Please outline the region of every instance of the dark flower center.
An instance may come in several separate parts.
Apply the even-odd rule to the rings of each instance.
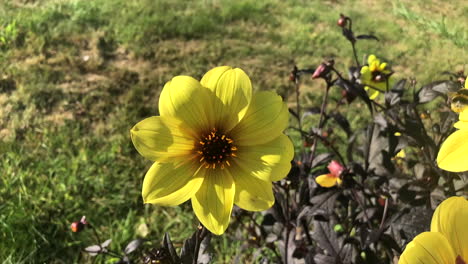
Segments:
[[[385,76],[382,72],[378,71],[373,71],[372,74],[372,80],[376,82],[381,82],[385,81]]]
[[[217,165],[224,170],[225,165],[230,166],[229,159],[230,157],[234,157],[237,155],[235,153],[237,149],[233,144],[233,140],[224,134],[220,132],[213,128],[208,134],[204,135],[198,143],[197,148],[197,152],[200,157],[199,161],[207,168],[211,168],[215,169]]]

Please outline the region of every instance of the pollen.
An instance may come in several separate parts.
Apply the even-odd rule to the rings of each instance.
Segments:
[[[210,168],[214,169],[219,168],[223,169],[227,166],[232,165],[229,161],[232,157],[236,157],[237,147],[233,144],[234,142],[229,136],[225,134],[220,132],[216,129],[212,129],[212,130],[202,136],[196,147],[195,152],[198,157],[200,163],[206,168]]]

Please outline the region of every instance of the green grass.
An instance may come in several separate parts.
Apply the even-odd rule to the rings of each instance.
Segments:
[[[286,78],[294,63],[302,67],[318,65],[324,57],[346,58],[336,61],[337,67],[344,70],[351,61],[351,49],[335,24],[340,12],[352,17],[357,33],[375,33],[382,41],[363,41],[358,43],[359,57],[374,53],[390,61],[400,78],[416,76],[421,84],[441,77],[439,73],[446,70],[460,70],[465,66],[467,35],[466,9],[459,10],[457,5],[438,1],[421,9],[410,1],[402,1],[394,5],[384,1],[368,6],[368,1],[266,1],[174,1],[41,0],[33,1],[9,0],[0,7],[0,65],[2,84],[11,84],[0,89],[0,213],[0,258],[6,263],[22,263],[91,262],[80,250],[93,242],[90,233],[71,234],[69,224],[85,214],[104,238],[112,237],[112,249],[118,250],[137,235],[159,240],[167,230],[178,243],[195,229],[196,221],[189,204],[173,208],[143,205],[140,192],[143,176],[150,164],[134,150],[129,137],[129,129],[143,118],[157,114],[157,100],[161,87],[175,75],[185,74],[199,78],[212,67],[223,64],[241,67],[249,74],[256,90],[274,89],[294,104],[293,89]],[[227,235],[213,239],[217,262],[229,262],[239,251],[240,245],[232,244],[234,233],[228,231]],[[305,79],[302,92],[310,92],[316,103],[321,100],[321,83]],[[342,113],[350,116],[357,111],[351,109]],[[441,6],[445,9],[442,16],[435,11]],[[254,261],[246,254],[246,261]]]

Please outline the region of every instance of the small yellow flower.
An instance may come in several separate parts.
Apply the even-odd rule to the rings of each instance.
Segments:
[[[460,112],[459,117],[459,121],[454,124],[454,127],[458,129],[458,130],[451,134],[443,143],[439,151],[437,158],[437,163],[440,168],[449,171],[455,172],[459,172],[468,171],[468,162],[465,161],[468,156],[468,107],[461,107],[459,104],[457,107],[453,107],[453,102],[452,104],[452,109],[457,112]],[[465,84],[465,88],[456,93],[460,95],[466,92],[468,93],[468,80]]]
[[[341,185],[342,183],[341,175],[345,169],[344,165],[343,167],[338,161],[332,160],[327,167],[330,173],[317,176],[315,180],[320,186],[328,188],[332,187],[336,185]]]
[[[213,233],[219,235],[224,233],[229,224],[233,203],[248,211],[259,211],[268,209],[274,204],[272,181],[277,181],[285,177],[289,171],[294,152],[293,146],[290,140],[282,131],[288,126],[288,107],[276,93],[263,91],[253,94],[250,79],[241,69],[224,66],[212,69],[199,81],[187,76],[176,76],[164,86],[159,99],[159,116],[150,117],[136,124],[131,130],[131,137],[134,145],[140,154],[155,162],[144,177],[142,195],[145,203],[173,206],[178,205],[190,199],[196,216],[205,227]]]
[[[468,201],[462,197],[450,197],[441,203],[436,209],[432,218],[430,232],[424,232],[415,237],[406,247],[399,260],[399,264],[466,264],[468,259],[468,230],[467,226],[468,220]]]
[[[385,62],[381,63],[379,59],[374,55],[370,55],[368,58],[368,65],[362,67],[360,73],[361,73],[360,80],[362,84],[366,85],[365,88],[366,91],[371,92],[370,99],[373,100],[380,94],[379,90],[384,91],[388,89],[387,85],[391,86],[390,85],[388,77],[391,72],[388,68]]]

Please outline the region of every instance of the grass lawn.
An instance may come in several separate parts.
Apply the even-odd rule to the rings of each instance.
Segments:
[[[195,230],[197,222],[189,203],[173,208],[142,204],[141,194],[142,179],[151,162],[140,156],[133,147],[129,134],[130,128],[145,117],[156,115],[159,92],[166,82],[176,75],[188,75],[198,78],[214,66],[229,65],[244,69],[251,78],[255,90],[274,90],[294,104],[293,88],[287,78],[294,64],[302,67],[314,67],[327,57],[336,57],[336,67],[344,70],[351,61],[352,51],[335,22],[341,12],[351,17],[356,31],[363,34],[374,33],[381,41],[362,41],[358,43],[358,57],[363,60],[368,54],[375,54],[392,64],[396,78],[416,77],[420,85],[442,77],[440,72],[462,70],[466,67],[468,40],[468,6],[463,0],[449,1],[369,1],[364,0],[342,1],[242,0],[238,1],[216,0],[193,1],[107,0],[7,0],[0,5],[0,259],[5,263],[54,263],[91,262],[92,258],[79,251],[94,242],[91,233],[73,234],[69,225],[85,214],[104,239],[112,238],[111,250],[119,250],[135,237],[143,237],[157,242],[168,231],[175,242],[180,242]],[[238,253],[245,262],[256,262],[250,251],[240,247],[239,237],[232,226],[224,236],[212,238],[215,263],[229,263]],[[303,89],[313,94],[322,87],[306,78]],[[321,101],[319,94],[310,103]]]

